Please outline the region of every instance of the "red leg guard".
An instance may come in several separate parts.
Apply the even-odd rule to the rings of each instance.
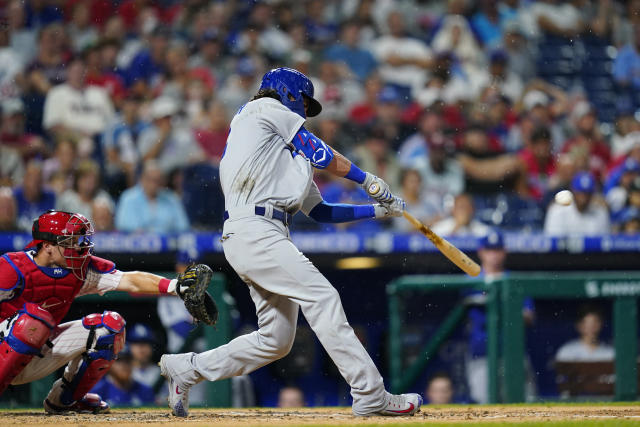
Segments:
[[[90,336],[99,328],[105,328],[109,333],[97,339],[95,345],[88,349],[78,370],[71,380],[63,377],[65,389],[61,396],[62,404],[69,405],[83,398],[88,391],[108,372],[116,355],[122,350],[125,340],[125,321],[117,312],[106,311],[101,314],[92,314],[83,318],[83,325],[91,331]]]
[[[54,320],[50,313],[36,305],[28,302],[23,308],[16,313],[16,317],[12,322],[7,336],[3,337],[0,346],[0,395],[28,364],[34,356],[39,353],[49,337],[54,324]]]

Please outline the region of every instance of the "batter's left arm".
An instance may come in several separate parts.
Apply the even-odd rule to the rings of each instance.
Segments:
[[[176,294],[175,290],[177,281],[176,279],[171,280],[148,272],[132,271],[134,272],[124,272],[116,290],[134,293],[155,294]]]
[[[388,185],[384,180],[368,172],[363,171],[341,154],[302,126],[294,136],[290,143],[292,151],[305,156],[315,168],[322,169],[336,176],[352,180],[361,185],[366,190],[367,194],[383,205],[388,206],[396,200],[402,200],[392,194]]]

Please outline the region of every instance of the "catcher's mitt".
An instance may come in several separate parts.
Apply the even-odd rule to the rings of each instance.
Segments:
[[[196,322],[201,322],[211,326],[216,324],[218,317],[218,311],[216,303],[207,291],[213,272],[207,265],[203,264],[194,265],[189,266],[183,273],[178,276],[176,288],[176,292],[180,298],[184,301],[185,306]]]

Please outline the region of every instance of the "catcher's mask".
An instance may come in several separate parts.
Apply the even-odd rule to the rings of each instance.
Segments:
[[[53,243],[61,247],[63,251],[62,253],[66,261],[67,266],[79,280],[84,280],[86,276],[86,264],[91,254],[94,245],[90,238],[94,233],[93,226],[87,218],[80,214],[60,211],[50,210],[38,217],[34,222],[32,228],[32,235],[33,239],[25,248],[31,248],[45,241]]]

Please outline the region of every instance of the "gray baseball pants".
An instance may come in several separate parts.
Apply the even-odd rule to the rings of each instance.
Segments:
[[[227,344],[202,353],[185,353],[173,370],[184,385],[192,385],[204,379],[213,381],[249,373],[288,354],[294,341],[299,308],[322,344],[351,388],[353,400],[353,412],[358,415],[364,415],[381,409],[386,404],[386,394],[382,378],[373,362],[346,319],[338,292],[307,258],[295,247],[284,224],[276,220],[249,214],[245,217],[232,216],[225,223],[223,234],[223,247],[226,259],[248,286],[256,308],[259,330],[236,338]]]

